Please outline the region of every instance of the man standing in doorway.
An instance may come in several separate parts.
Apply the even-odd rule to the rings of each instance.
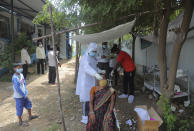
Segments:
[[[45,50],[43,46],[42,42],[38,42],[38,48],[37,46],[36,51],[37,65],[37,73],[40,74],[40,66],[41,66],[41,70],[42,72],[41,73],[44,74],[44,64],[46,56],[45,55]]]
[[[128,98],[128,103],[133,103],[134,97],[134,79],[135,75],[136,67],[130,55],[126,52],[122,50],[118,49],[117,52],[118,53],[117,62],[118,62],[117,66],[118,68],[119,64],[124,68],[123,85],[123,94],[120,95],[119,98]],[[130,93],[129,93],[130,95],[128,96],[128,91],[130,88]]]
[[[31,62],[31,60],[27,50],[28,50],[28,46],[26,45],[24,45],[23,49],[21,51],[21,61],[23,65],[23,73],[25,80],[27,78],[28,68],[28,66]]]

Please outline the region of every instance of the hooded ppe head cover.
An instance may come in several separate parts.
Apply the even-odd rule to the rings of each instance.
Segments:
[[[97,44],[92,42],[92,43],[89,44],[88,48],[85,53],[82,57],[80,63],[78,75],[76,89],[76,95],[79,95],[80,99],[80,102],[85,102],[90,100],[90,91],[92,87],[96,85],[96,80],[95,75],[97,72],[97,59],[96,61],[95,57],[90,57],[89,54],[90,52],[94,52],[97,51]]]
[[[91,52],[97,51],[97,47],[98,47],[96,43],[92,42],[91,42],[88,47],[87,52],[87,54]]]

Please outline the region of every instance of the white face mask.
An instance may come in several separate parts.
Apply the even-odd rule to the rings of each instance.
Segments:
[[[42,43],[41,45],[40,43],[39,47],[43,47]]]
[[[19,68],[15,70],[17,71],[16,72],[20,74],[21,73],[23,72],[23,68]]]

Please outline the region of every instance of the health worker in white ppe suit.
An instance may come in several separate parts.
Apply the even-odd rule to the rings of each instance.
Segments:
[[[81,59],[79,69],[77,81],[76,91],[76,95],[79,95],[80,99],[80,102],[82,102],[82,112],[83,110],[82,118],[81,122],[85,124],[89,123],[88,122],[89,104],[90,98],[90,91],[92,87],[96,85],[96,79],[101,80],[102,78],[102,77],[97,71],[97,64],[96,55],[97,47],[98,47],[96,43],[90,43],[87,50]]]

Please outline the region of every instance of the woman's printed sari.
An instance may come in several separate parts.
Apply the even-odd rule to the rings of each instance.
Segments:
[[[111,101],[111,97],[114,92],[114,89],[107,87],[104,88],[95,92],[94,93],[94,109],[95,117],[95,121],[93,124],[89,119],[89,123],[87,124],[86,131],[115,131],[116,129],[116,120],[113,112],[112,111],[111,119],[106,119],[107,117],[110,106]]]

